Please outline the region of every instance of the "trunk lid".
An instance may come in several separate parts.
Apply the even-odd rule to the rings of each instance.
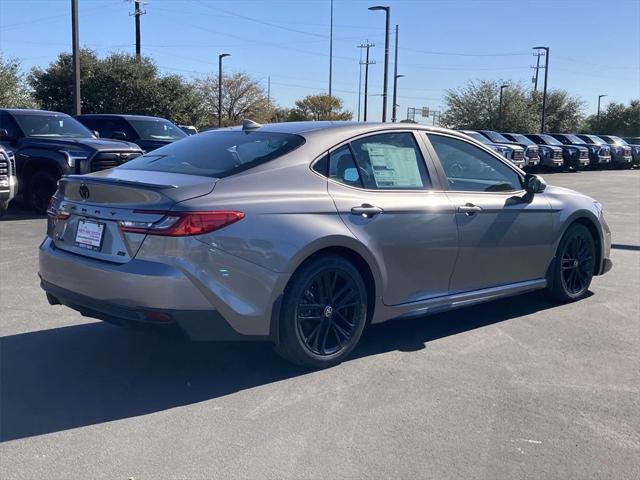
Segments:
[[[60,181],[58,190],[54,197],[48,221],[47,233],[53,240],[56,247],[77,254],[101,260],[125,264],[134,257],[145,238],[145,234],[121,232],[119,221],[155,222],[163,218],[162,211],[168,211],[179,202],[208,194],[214,189],[217,178],[161,172],[114,169],[89,175],[64,176]]]

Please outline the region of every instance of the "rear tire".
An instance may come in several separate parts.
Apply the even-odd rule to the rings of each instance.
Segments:
[[[325,368],[341,363],[353,350],[361,337],[367,318],[367,291],[364,281],[355,266],[344,258],[334,255],[323,255],[315,258],[302,266],[292,277],[285,291],[279,325],[280,342],[275,349],[284,358],[299,365],[314,368]]]
[[[30,176],[28,183],[25,198],[27,204],[35,211],[42,214],[46,213],[50,199],[54,194],[57,188],[57,179],[52,173],[45,171],[37,171]]]
[[[560,241],[556,255],[552,275],[552,285],[550,292],[553,298],[564,303],[579,300],[587,294],[594,272],[596,255],[594,238],[586,226],[577,223],[570,226]]]

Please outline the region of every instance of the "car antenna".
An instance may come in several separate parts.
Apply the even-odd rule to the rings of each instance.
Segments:
[[[242,129],[244,131],[248,131],[260,128],[262,125],[256,122],[249,119],[245,119],[243,120]]]

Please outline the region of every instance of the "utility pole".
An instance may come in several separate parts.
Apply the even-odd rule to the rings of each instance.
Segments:
[[[398,78],[400,78],[404,75],[398,75],[398,26],[396,23],[395,30],[395,41],[394,50],[395,48],[394,57],[394,75],[393,94],[392,117],[392,122],[395,123],[397,119],[397,84]]]
[[[541,120],[541,124],[540,133],[544,133],[545,129],[546,111],[547,90],[548,82],[548,77],[549,55],[549,47],[539,46],[541,47],[534,47],[535,50],[544,50],[545,60],[545,72],[543,92],[543,98]]]
[[[331,98],[332,94],[332,65],[333,43],[333,0],[331,0],[330,3],[330,40],[329,63],[329,84],[328,93]]]
[[[360,50],[359,67],[359,76],[358,97],[358,115],[357,117],[359,123],[361,119],[361,101],[362,79],[362,67],[363,63],[362,58],[362,46],[357,46]]]
[[[509,86],[505,84],[500,86],[499,105],[499,118],[498,125],[499,123],[499,128],[502,132],[503,120],[502,121],[503,114],[503,90]]]
[[[224,53],[219,55],[219,62],[218,91],[219,95],[218,100],[218,128],[222,128],[222,84],[223,80],[222,73],[222,58],[230,56],[230,54]]]
[[[601,102],[601,98],[609,96],[607,95],[599,95],[598,97],[597,116],[597,125],[599,130],[600,128],[600,120]]]
[[[75,116],[81,114],[81,102],[80,79],[80,63],[79,40],[79,31],[78,8],[78,0],[71,0],[72,28],[72,38],[73,84],[73,112]]]
[[[268,76],[268,92],[267,90],[268,96],[268,100],[269,106],[271,103],[270,86],[270,76]]]
[[[385,53],[384,68],[383,91],[382,122],[386,122],[387,106],[388,78],[389,52],[390,23],[390,7],[386,6],[374,6],[369,8],[370,11],[384,11],[386,20],[385,23]]]
[[[367,42],[358,46],[358,48],[365,48],[366,52],[365,63],[361,62],[360,65],[365,64],[365,71],[364,94],[364,112],[363,121],[366,122],[367,120],[368,93],[368,77],[369,65],[375,64],[375,61],[369,61],[370,48],[375,46],[375,43],[370,43],[367,39]]]
[[[140,17],[145,14],[146,14],[146,10],[144,11],[141,10],[142,0],[133,0],[134,6],[134,13],[128,15],[134,16],[135,22],[136,46],[136,59],[139,61],[141,58],[141,40]]]
[[[540,57],[544,55],[540,52],[536,51],[533,55],[537,57],[536,65],[534,68],[533,66],[530,68],[535,69],[535,75],[533,79],[534,87],[534,91],[537,91],[538,85],[538,81],[540,65]]]

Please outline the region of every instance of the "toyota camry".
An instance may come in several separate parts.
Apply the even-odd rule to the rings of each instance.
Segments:
[[[611,237],[600,202],[574,191],[546,185],[541,177],[526,174],[487,146],[455,131],[416,125],[333,122],[308,122],[262,125],[246,120],[244,126],[203,132],[148,153],[111,170],[63,177],[48,209],[47,234],[39,250],[39,276],[51,305],[63,304],[85,315],[120,325],[164,328],[197,340],[270,340],[281,355],[298,364],[318,368],[337,364],[350,355],[368,324],[428,314],[545,288],[557,301],[570,302],[586,296],[592,277],[609,271]]]

